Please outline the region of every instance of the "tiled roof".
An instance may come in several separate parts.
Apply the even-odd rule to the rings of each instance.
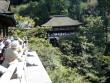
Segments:
[[[0,13],[9,13],[8,8],[9,10],[10,1],[8,0],[0,0]]]
[[[83,24],[79,22],[79,21],[71,19],[70,17],[64,16],[56,16],[51,19],[46,23],[41,26],[50,26],[54,27],[63,26],[75,26]]]
[[[9,11],[7,10],[9,10],[10,0],[0,0],[0,26],[8,27],[9,26],[15,26],[16,25],[16,21],[15,21],[13,13],[12,13]]]

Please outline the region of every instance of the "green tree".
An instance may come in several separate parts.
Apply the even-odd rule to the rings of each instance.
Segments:
[[[81,52],[81,44],[79,36],[78,38],[79,34],[78,36],[76,35],[73,35],[69,36],[61,37],[59,40],[59,47],[63,53],[64,54],[70,56],[79,55]]]
[[[105,28],[106,34],[106,43],[108,41],[107,37],[108,29],[107,30],[108,24],[108,17],[110,13],[110,1],[108,0],[102,1],[104,0],[98,0],[98,4],[99,2],[98,6],[100,10],[100,14],[103,16]]]
[[[36,25],[40,25],[44,23],[44,22],[48,20],[49,16],[48,8],[46,7],[46,3],[42,1],[36,2],[38,1],[36,1],[28,3],[28,6],[26,8],[19,11],[19,14],[23,16],[28,16],[34,19],[36,23]]]
[[[91,16],[87,16],[85,20],[86,23],[85,28],[85,32],[84,32],[90,42],[92,42],[97,45],[100,44],[102,42],[104,42],[104,35],[105,37],[104,33],[103,24],[103,19],[102,21],[101,17],[97,16],[89,15]],[[99,46],[100,46],[101,45],[99,45]]]
[[[106,46],[105,53],[106,55],[109,54],[110,48],[109,49],[110,44],[109,46],[108,35],[108,27],[109,23],[108,25],[109,21],[109,18],[108,18],[110,14],[110,1],[108,0],[102,1],[104,0],[98,0],[99,4],[98,6],[100,10],[100,13],[103,17],[104,21],[104,25],[106,36]]]

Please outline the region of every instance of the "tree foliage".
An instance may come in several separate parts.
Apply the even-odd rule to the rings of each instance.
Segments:
[[[57,15],[55,14],[62,15],[66,15],[71,17],[75,19],[78,19],[84,23],[85,24],[80,27],[80,30],[78,34],[74,35],[61,37],[58,42],[59,42],[59,47],[54,47],[48,42],[47,33],[47,31],[52,27],[34,27],[34,29],[24,30],[26,29],[19,29],[21,28],[10,30],[10,35],[18,36],[18,34],[21,38],[24,36],[28,36],[29,40],[29,44],[31,49],[36,50],[41,59],[53,82],[54,83],[109,83],[110,77],[110,56],[109,54],[105,56],[104,54],[106,41],[105,40],[107,34],[110,35],[105,28],[109,28],[108,25],[110,25],[108,21],[109,21],[110,7],[110,1],[108,0],[102,1],[104,0],[29,0],[27,3],[15,6],[15,5],[12,7],[13,11],[19,14],[19,15],[23,15],[17,17],[18,21],[18,22],[22,22],[21,24],[27,21],[34,23],[35,20],[36,24],[36,25],[40,25],[50,19],[51,15]],[[27,18],[23,17],[22,16],[25,16]]]

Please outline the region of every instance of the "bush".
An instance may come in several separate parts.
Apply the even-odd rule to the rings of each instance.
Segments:
[[[69,36],[62,37],[59,39],[59,43],[60,47],[59,45],[60,50],[64,53],[62,54],[68,55],[72,55],[77,54],[78,56],[81,52],[81,44],[80,40],[77,35],[73,35]]]
[[[37,28],[29,30],[21,29],[13,29],[11,32],[14,36],[17,35],[22,38],[24,36],[28,36],[29,42],[29,47],[33,50],[35,50],[38,54],[42,62],[53,82],[54,83],[105,83],[110,77],[110,61],[109,56],[105,56],[97,50],[94,44],[89,42],[88,44],[87,40],[88,42],[87,38],[86,38],[79,36],[78,37],[76,36],[62,37],[59,42],[60,44],[60,48],[56,48],[51,45],[48,41],[46,35],[47,35],[46,31],[50,28],[46,28],[42,27],[44,28]],[[75,48],[71,46],[78,45],[76,44],[81,44],[81,47],[83,44],[85,48],[81,54],[80,55],[82,56],[77,56],[79,55],[75,52]],[[90,50],[93,49],[95,48],[95,50],[93,51]]]

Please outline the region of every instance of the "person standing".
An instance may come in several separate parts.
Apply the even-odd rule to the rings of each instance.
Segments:
[[[10,48],[7,48],[4,53],[4,56],[5,58],[2,64],[1,66],[0,64],[0,73],[2,73],[2,75],[5,71],[6,73],[6,71],[9,66],[10,65],[15,63],[19,61],[23,61],[22,57],[22,53],[20,56],[20,54],[17,49],[18,49],[19,45],[20,44],[16,41],[13,41],[11,44]]]

